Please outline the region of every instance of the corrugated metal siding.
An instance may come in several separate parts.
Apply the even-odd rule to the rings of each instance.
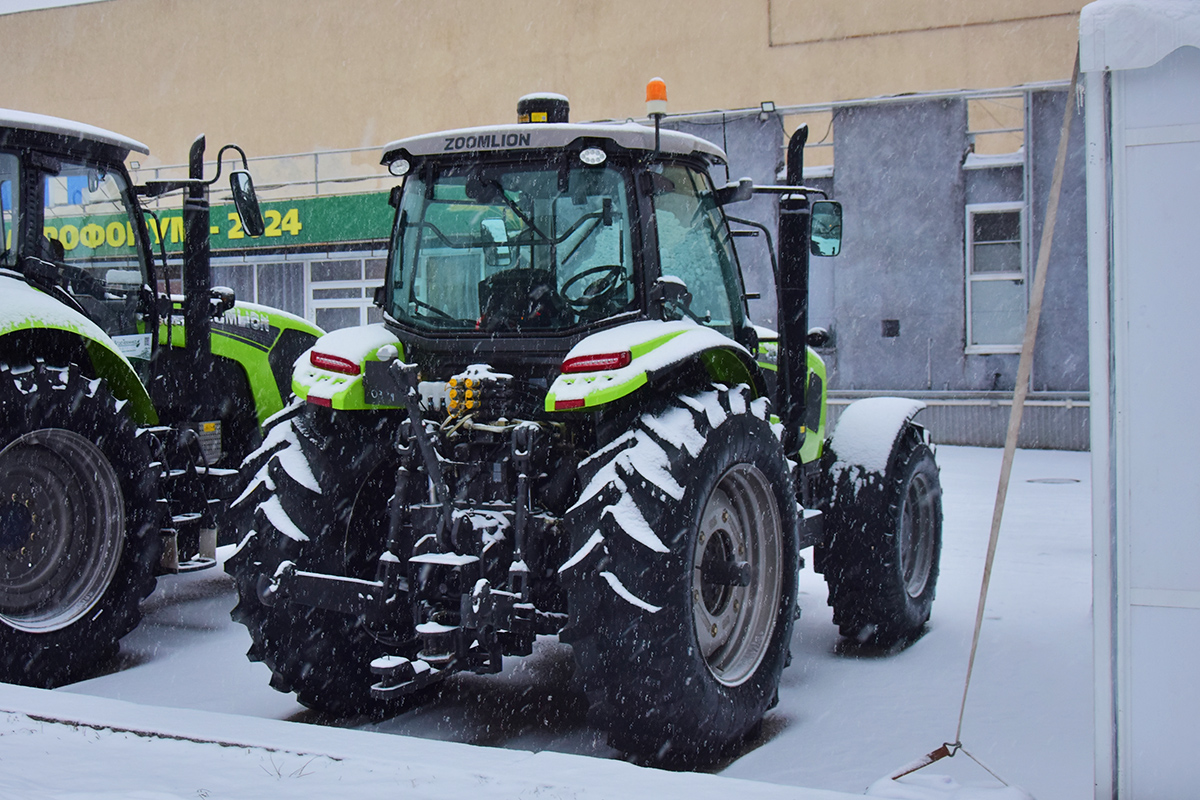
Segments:
[[[962,394],[898,392],[894,394],[921,399],[928,404],[916,419],[929,430],[934,441],[943,444],[1000,447],[1004,445],[1011,408],[1011,395],[1004,393],[966,393]],[[1074,450],[1085,451],[1089,449],[1089,404],[1086,395],[1073,393],[1031,394],[1024,409],[1018,444],[1021,448]],[[840,412],[852,401],[863,397],[893,394],[889,392],[843,392],[830,394],[827,430],[832,431]]]

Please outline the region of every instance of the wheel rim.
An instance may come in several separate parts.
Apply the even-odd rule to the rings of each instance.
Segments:
[[[693,556],[692,605],[697,639],[708,669],[720,683],[736,687],[753,676],[769,648],[782,593],[782,521],[772,488],[765,475],[753,465],[740,464],[725,472],[710,495],[701,514]],[[743,562],[748,584],[740,587],[730,569],[739,562]]]
[[[918,473],[913,476],[906,490],[901,521],[901,560],[906,592],[910,597],[917,598],[924,593],[932,571],[936,518],[932,485],[925,475]]]
[[[44,429],[25,434],[0,451],[0,620],[21,631],[43,633],[67,627],[88,613],[108,588],[120,562],[125,524],[123,496],[116,473],[98,446],[73,432],[60,429]]]

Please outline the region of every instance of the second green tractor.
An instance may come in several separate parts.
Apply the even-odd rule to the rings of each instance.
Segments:
[[[437,683],[460,671],[495,674],[508,656],[528,655],[538,635],[556,635],[571,646],[591,719],[618,749],[664,762],[697,763],[717,757],[753,734],[774,702],[789,655],[803,548],[813,546],[843,636],[886,648],[918,637],[929,616],[938,573],[941,517],[939,471],[915,401],[877,397],[850,405],[828,436],[824,364],[808,343],[807,294],[809,256],[835,256],[841,245],[841,207],[802,185],[803,129],[788,145],[787,185],[754,187],[748,179],[718,187],[710,170],[726,160],[721,149],[692,135],[634,124],[572,124],[561,95],[523,97],[515,124],[448,131],[393,142],[382,161],[398,177],[385,285],[376,293],[383,323],[328,333],[296,364],[293,405],[276,419],[243,467],[244,490],[234,507],[245,540],[226,564],[240,597],[233,614],[253,637],[250,657],[270,667],[273,685],[311,707],[342,714],[397,710],[422,702]],[[778,333],[751,324],[727,208],[758,191],[779,197],[776,279]]]

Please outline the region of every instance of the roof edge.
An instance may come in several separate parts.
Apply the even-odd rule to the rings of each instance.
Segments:
[[[150,149],[141,142],[102,128],[57,117],[29,112],[0,108],[0,126],[3,126],[90,140],[117,147],[126,151],[135,151],[148,156]]]
[[[1080,68],[1082,72],[1140,69],[1153,66],[1174,51],[1185,46],[1200,48],[1200,6],[1193,0],[1097,0],[1081,9],[1079,26]]]

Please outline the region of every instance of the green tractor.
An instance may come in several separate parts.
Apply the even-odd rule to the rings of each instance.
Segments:
[[[140,620],[139,602],[154,589],[156,575],[214,566],[217,533],[243,457],[261,441],[261,424],[285,405],[293,363],[323,333],[302,319],[278,310],[236,302],[231,290],[209,286],[209,184],[203,177],[203,136],[191,146],[190,179],[134,186],[123,163],[131,151],[149,152],[140,142],[92,126],[25,112],[0,110],[0,446],[0,681],[52,687],[87,676],[117,652],[119,640]],[[165,251],[157,264],[140,198],[184,190],[184,295],[171,295]],[[247,171],[235,170],[230,185],[248,231],[263,224]],[[167,220],[152,225],[161,240]]]
[[[709,171],[726,155],[699,137],[635,124],[571,124],[563,96],[533,94],[519,103],[519,122],[402,139],[387,146],[382,162],[404,182],[390,194],[395,211],[385,284],[376,292],[383,323],[329,333],[296,366],[293,404],[270,424],[261,447],[243,465],[244,490],[232,509],[245,540],[226,564],[240,595],[232,616],[247,626],[253,641],[249,657],[270,666],[274,686],[313,708],[341,714],[404,709],[455,672],[496,673],[505,656],[528,655],[538,635],[555,635],[571,645],[591,718],[620,750],[665,762],[696,763],[726,752],[756,731],[773,702],[789,653],[802,548],[813,546],[843,636],[887,648],[916,638],[928,619],[938,571],[942,516],[938,468],[915,401],[877,397],[847,407],[832,437],[826,439],[825,371],[806,330],[809,255],[836,256],[841,239],[841,206],[800,185],[805,129],[790,140],[787,186],[715,185]],[[778,333],[752,325],[726,208],[758,191],[779,196]]]

